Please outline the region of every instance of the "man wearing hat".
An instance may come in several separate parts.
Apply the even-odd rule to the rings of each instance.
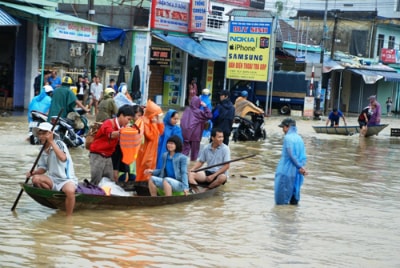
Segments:
[[[235,114],[235,108],[230,100],[229,95],[230,95],[228,90],[221,90],[219,94],[220,101],[213,111],[213,116],[212,120],[213,124],[213,128],[218,128],[222,130],[224,135],[224,139],[223,143],[227,145],[229,144],[229,139],[231,134],[233,121]]]
[[[281,157],[276,169],[274,187],[275,203],[278,205],[285,205],[289,204],[293,205],[297,205],[300,199],[300,191],[304,178],[307,173],[306,169],[304,168],[307,158],[304,143],[302,139],[298,134],[295,120],[289,118],[285,118],[278,127],[281,127],[285,135],[283,145]]]
[[[75,203],[75,193],[78,182],[78,180],[74,172],[73,162],[66,145],[60,140],[55,140],[53,135],[57,135],[52,130],[53,125],[47,122],[41,122],[38,126],[33,128],[33,133],[40,141],[40,142],[44,147],[36,168],[32,173],[28,172],[27,177],[32,177],[32,182],[37,187],[57,191],[62,191],[66,194],[65,205],[67,216],[71,216],[72,215]]]

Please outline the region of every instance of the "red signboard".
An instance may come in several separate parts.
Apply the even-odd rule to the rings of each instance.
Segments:
[[[207,20],[207,7],[208,1],[206,0],[191,0],[189,11],[190,9],[189,26],[188,32],[205,32],[206,28]]]
[[[384,63],[396,63],[396,51],[397,50],[393,49],[382,48],[381,51],[381,61]]]
[[[152,29],[158,29],[171,31],[184,32],[186,33],[188,31],[189,13],[189,3],[182,2],[174,0],[153,0],[152,3],[151,26]]]

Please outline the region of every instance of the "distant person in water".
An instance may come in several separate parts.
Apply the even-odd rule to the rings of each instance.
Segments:
[[[334,109],[329,113],[326,123],[326,125],[327,127],[330,121],[330,127],[337,127],[339,126],[339,122],[340,118],[342,118],[345,125],[347,125],[345,117],[341,111],[336,108],[332,108]]]
[[[373,95],[368,98],[370,103],[370,105],[372,108],[372,112],[368,125],[369,126],[379,125],[380,124],[381,116],[381,106],[379,102],[377,100],[375,95]]]

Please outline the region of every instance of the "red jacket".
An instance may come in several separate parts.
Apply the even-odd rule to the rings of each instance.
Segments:
[[[119,129],[119,124],[116,122],[117,118],[113,118],[115,119],[111,119],[104,121],[102,125],[98,131],[94,139],[94,140],[90,146],[90,152],[93,153],[99,154],[105,157],[111,157],[113,153],[115,150],[117,143],[118,145],[119,138],[117,138],[111,139],[110,137],[112,132],[114,131],[118,131]]]

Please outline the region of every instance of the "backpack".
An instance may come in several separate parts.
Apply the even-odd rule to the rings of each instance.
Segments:
[[[90,150],[90,146],[94,140],[96,136],[98,131],[103,123],[104,122],[94,122],[90,127],[88,133],[85,138],[85,148],[88,150]],[[114,130],[115,125],[113,117],[112,119],[108,119],[112,121],[112,127]]]
[[[91,183],[86,179],[82,182],[84,183],[79,183],[76,190],[77,193],[89,194],[96,195],[104,195],[106,194],[104,190],[100,187]]]

